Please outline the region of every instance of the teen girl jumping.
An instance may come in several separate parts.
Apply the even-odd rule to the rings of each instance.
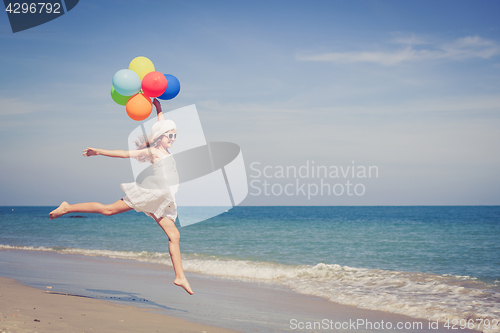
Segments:
[[[179,184],[175,162],[169,151],[176,139],[176,126],[173,121],[164,119],[160,104],[155,98],[154,102],[158,116],[158,122],[153,125],[152,132],[149,140],[140,145],[137,150],[130,151],[118,150],[109,150],[90,148],[83,150],[83,155],[88,157],[99,155],[120,158],[134,158],[140,161],[149,161],[152,165],[154,175],[146,178],[141,184],[135,183],[121,184],[122,190],[126,193],[125,197],[112,204],[106,205],[96,202],[79,203],[71,205],[64,202],[49,214],[51,220],[66,214],[79,212],[86,213],[98,213],[109,216],[133,210],[140,211],[153,218],[164,231],[169,239],[169,251],[175,273],[174,284],[183,288],[192,296],[193,292],[184,274],[179,244],[180,234],[174,223],[177,216],[175,197]]]

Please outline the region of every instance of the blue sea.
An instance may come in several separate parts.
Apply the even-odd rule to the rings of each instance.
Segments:
[[[358,207],[236,207],[217,217],[180,229],[183,264],[186,271],[242,281],[256,281],[284,286],[298,293],[322,297],[337,303],[428,319],[500,318],[500,206]],[[70,214],[54,220],[48,219],[48,213],[56,207],[4,207],[0,208],[0,249],[13,249],[29,251],[42,251],[116,258],[171,265],[168,249],[168,239],[153,219],[134,211],[109,217],[93,214]]]

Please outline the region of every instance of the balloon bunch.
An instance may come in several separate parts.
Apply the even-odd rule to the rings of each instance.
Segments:
[[[150,114],[152,110],[152,103],[151,98],[157,98],[167,100],[172,99],[177,96],[180,90],[180,84],[178,80],[175,76],[168,74],[163,74],[155,70],[153,63],[148,58],[140,56],[133,59],[130,64],[128,69],[119,70],[114,76],[112,81],[111,96],[114,101],[120,105],[126,106],[126,111],[129,117],[137,121],[141,121],[147,118]]]

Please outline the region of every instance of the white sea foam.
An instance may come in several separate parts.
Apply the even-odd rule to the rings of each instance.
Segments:
[[[337,303],[356,306],[361,308],[384,311],[419,318],[444,321],[449,320],[461,320],[469,318],[487,318],[491,320],[500,319],[500,293],[498,289],[468,276],[434,275],[415,272],[404,272],[358,268],[320,263],[314,266],[304,265],[288,265],[264,262],[236,260],[193,254],[183,256],[183,267],[188,271],[245,281],[254,280],[287,286],[300,293],[322,297]],[[126,259],[167,265],[171,266],[169,253],[93,250],[65,248],[31,247],[0,245],[0,249],[8,249],[57,252],[64,254],[78,254],[88,256],[101,256],[119,259]],[[498,328],[486,330],[484,326],[480,328],[485,332],[499,332]]]

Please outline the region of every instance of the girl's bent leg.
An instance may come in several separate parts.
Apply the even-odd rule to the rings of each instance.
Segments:
[[[79,212],[82,213],[98,213],[108,216],[121,213],[128,211],[132,209],[122,200],[119,200],[112,204],[106,205],[96,202],[79,203],[77,204],[71,205],[66,202],[61,203],[61,205],[56,209],[52,211],[49,215],[50,219],[54,219],[66,214]]]
[[[155,220],[164,231],[167,235],[169,239],[169,251],[171,258],[175,274],[174,284],[181,287],[187,291],[190,295],[194,294],[184,274],[181,257],[180,248],[179,246],[180,234],[174,223],[171,219],[165,218],[156,218],[155,216]]]

